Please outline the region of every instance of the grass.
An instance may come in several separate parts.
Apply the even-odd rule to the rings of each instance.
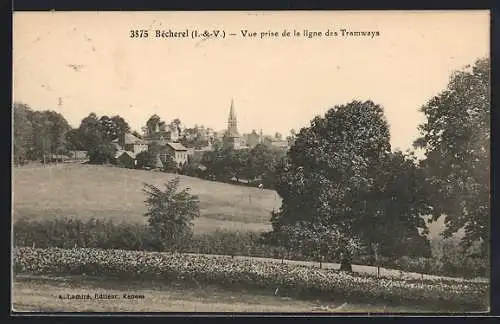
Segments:
[[[78,165],[63,165],[56,167],[25,167],[13,168],[13,214],[14,220],[22,217],[30,219],[66,216],[85,219],[92,218],[110,218],[118,222],[145,222],[143,215],[146,210],[144,203],[143,183],[161,185],[176,175],[159,172],[126,169],[110,167],[76,164]],[[195,221],[195,232],[199,233],[210,232],[218,229],[264,231],[270,228],[269,219],[271,211],[280,207],[281,200],[274,191],[215,182],[179,175],[181,188],[190,187],[192,193],[199,196],[202,217]]]
[[[85,219],[92,218],[109,218],[119,222],[145,222],[143,215],[146,210],[144,204],[143,183],[161,185],[176,175],[166,173],[91,165],[70,164],[49,167],[37,166],[28,166],[13,168],[13,220],[23,217],[30,219],[67,216]],[[195,233],[206,233],[218,229],[256,231],[264,231],[270,229],[269,219],[271,211],[280,207],[281,199],[275,191],[215,182],[179,175],[181,187],[190,187],[192,192],[200,197],[201,217],[195,221]],[[442,221],[430,224],[431,238],[436,237],[444,227]]]
[[[299,300],[274,295],[274,291],[251,292],[243,290],[236,292],[213,286],[188,286],[181,284],[166,284],[162,282],[150,281],[130,281],[124,282],[107,278],[83,278],[78,276],[52,277],[19,275],[14,278],[12,304],[13,310],[22,312],[31,311],[64,312],[283,312],[287,313],[302,312],[309,312],[350,313],[355,312],[384,313],[433,312],[425,308],[413,307],[392,306],[380,304],[352,304],[341,301],[327,302]],[[127,300],[122,298],[115,300],[75,300],[59,299],[57,295],[78,294],[88,293],[92,295],[96,293],[115,294],[121,296],[125,293],[144,296],[144,299]]]

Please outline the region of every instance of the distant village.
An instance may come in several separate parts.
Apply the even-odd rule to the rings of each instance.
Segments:
[[[142,129],[143,134],[126,133],[112,142],[117,150],[115,156],[116,161],[119,166],[129,167],[137,163],[136,158],[138,154],[149,150],[154,146],[157,153],[156,167],[161,168],[170,157],[180,167],[188,163],[188,159],[193,156],[195,160],[200,160],[205,152],[213,151],[218,147],[230,148],[236,150],[249,150],[261,143],[270,148],[287,151],[293,143],[295,136],[294,130],[284,138],[281,134],[277,133],[273,135],[264,135],[261,129],[258,133],[254,130],[248,134],[239,134],[234,100],[231,100],[227,125],[227,129],[219,131],[197,125],[193,128],[184,128],[180,122],[167,123],[158,119],[150,118],[147,125]],[[81,160],[86,158],[86,151],[70,151],[70,160]]]

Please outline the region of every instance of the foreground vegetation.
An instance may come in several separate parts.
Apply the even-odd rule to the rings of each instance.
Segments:
[[[19,248],[14,250],[14,270],[16,274],[27,273],[31,274],[108,276],[126,279],[140,278],[145,279],[160,279],[168,282],[183,281],[201,284],[215,284],[226,287],[246,287],[258,289],[278,289],[281,295],[328,300],[340,299],[352,302],[369,302],[378,301],[398,305],[433,305],[439,308],[466,311],[485,311],[488,306],[488,284],[471,282],[460,283],[443,280],[411,280],[380,278],[366,275],[354,274],[288,264],[280,264],[254,260],[236,260],[228,256],[193,255],[115,250],[85,249],[61,249],[57,248],[45,249]]]
[[[82,248],[115,249],[142,251],[175,251],[166,247],[162,247],[155,241],[154,236],[146,225],[134,223],[116,223],[111,220],[92,219],[84,221],[80,219],[68,218],[55,218],[43,220],[19,220],[14,223],[14,244],[19,247],[57,248]],[[177,245],[178,251],[186,253],[190,253],[284,259],[299,261],[318,261],[308,255],[304,255],[297,251],[286,251],[263,241],[261,233],[250,231],[221,230],[196,234],[188,240],[184,241],[182,246]],[[379,258],[377,265],[382,267],[417,273],[447,276],[474,277],[488,277],[489,269],[484,262],[463,257],[456,243],[444,241],[444,247],[439,240],[431,258],[415,258],[403,257],[396,259]],[[352,259],[354,265],[376,265],[363,255],[357,255]],[[322,262],[338,262],[338,259],[326,259]],[[443,248],[447,252],[439,254],[439,248]]]

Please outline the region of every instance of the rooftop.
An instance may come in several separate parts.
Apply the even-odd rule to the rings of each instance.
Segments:
[[[189,150],[180,143],[171,142],[166,144],[176,151],[185,151]]]

